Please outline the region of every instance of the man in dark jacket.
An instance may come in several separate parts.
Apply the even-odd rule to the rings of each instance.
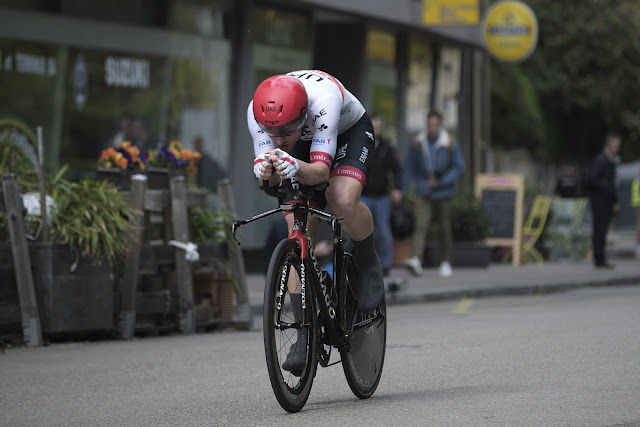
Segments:
[[[593,233],[592,237],[594,262],[596,268],[612,268],[612,265],[607,262],[605,249],[607,232],[612,218],[619,210],[616,185],[616,166],[619,162],[618,152],[620,145],[620,137],[611,133],[606,139],[604,150],[596,156],[591,167],[589,175],[590,198],[593,221]]]
[[[373,217],[377,247],[383,270],[383,275],[387,276],[392,266],[393,250],[393,241],[390,222],[391,204],[399,203],[401,199],[401,181],[400,164],[396,150],[382,137],[381,120],[377,115],[370,115],[374,130],[375,142],[375,149],[371,161],[367,182],[362,192],[361,200],[369,209]],[[389,175],[393,175],[393,189],[389,198]]]

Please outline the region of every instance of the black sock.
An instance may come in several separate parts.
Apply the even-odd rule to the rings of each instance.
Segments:
[[[380,260],[375,249],[375,240],[373,232],[370,236],[360,241],[352,240],[357,256],[358,263],[360,267],[360,282],[358,286],[358,307],[360,311],[369,311],[375,308],[381,300],[384,294],[382,267]]]
[[[368,258],[371,257],[377,257],[377,254],[375,250],[375,241],[374,232],[363,240],[357,241],[352,239],[353,244],[355,248],[358,252],[361,258],[364,257]]]

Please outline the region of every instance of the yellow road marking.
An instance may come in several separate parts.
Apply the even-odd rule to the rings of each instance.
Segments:
[[[452,311],[453,314],[464,314],[468,313],[471,307],[474,303],[474,300],[470,298],[464,297],[456,304],[456,305]]]

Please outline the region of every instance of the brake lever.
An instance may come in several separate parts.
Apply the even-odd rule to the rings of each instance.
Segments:
[[[246,224],[247,222],[244,220],[235,220],[233,221],[232,222],[232,235],[237,244],[240,245],[241,243],[237,240],[236,236],[236,232],[239,227]]]

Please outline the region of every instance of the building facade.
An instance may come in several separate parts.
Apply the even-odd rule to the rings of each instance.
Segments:
[[[423,2],[412,0],[278,0],[119,0],[88,2],[83,0],[0,0],[0,84],[3,102],[0,106],[0,137],[8,137],[35,156],[34,127],[43,126],[46,170],[53,171],[68,164],[71,179],[95,175],[95,165],[102,149],[122,137],[121,118],[134,118],[126,136],[147,147],[176,138],[189,148],[198,135],[204,140],[204,150],[225,165],[236,190],[237,215],[245,217],[274,206],[274,200],[261,195],[252,172],[253,151],[246,125],[246,108],[258,83],[270,75],[306,68],[321,69],[336,76],[362,101],[366,108],[382,117],[386,136],[395,143],[403,156],[416,133],[424,130],[427,111],[434,108],[443,111],[446,127],[454,133],[464,149],[469,169],[465,182],[470,185],[473,174],[482,170],[482,147],[488,136],[487,60],[479,26],[432,27],[422,24]],[[268,229],[256,227],[243,237],[247,246],[260,247]]]

